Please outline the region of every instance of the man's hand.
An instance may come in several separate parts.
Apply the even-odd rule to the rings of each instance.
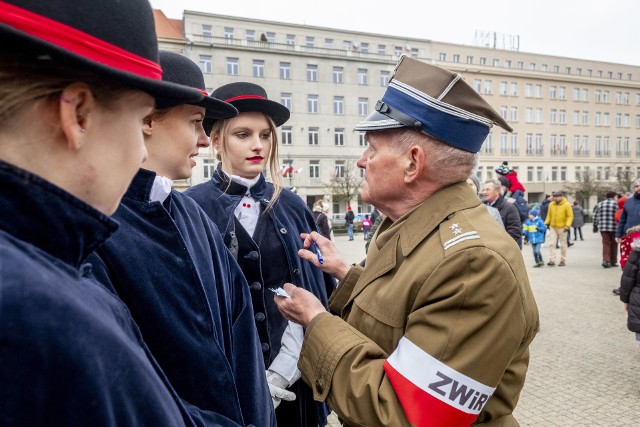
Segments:
[[[310,292],[302,288],[299,288],[294,285],[286,282],[283,286],[284,290],[291,296],[288,298],[277,295],[273,297],[278,308],[285,318],[306,327],[317,314],[327,312],[321,301]]]
[[[565,233],[569,231],[570,229],[570,227],[564,227],[564,229],[563,229]]]
[[[267,370],[266,375],[267,380],[269,389],[274,407],[274,409],[278,407],[281,401],[281,400],[292,401],[296,399],[296,394],[285,389],[290,385],[287,380],[275,371]]]
[[[312,232],[309,234],[301,232],[300,236],[303,240],[303,249],[298,250],[298,254],[301,258],[310,262],[324,272],[339,280],[343,279],[350,269],[350,265],[346,263],[332,241],[328,239],[316,232]],[[317,250],[319,250],[323,261],[321,264]]]

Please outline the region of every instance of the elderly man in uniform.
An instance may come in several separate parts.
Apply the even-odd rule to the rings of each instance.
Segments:
[[[301,249],[299,255],[339,279],[341,283],[330,299],[330,312],[311,294],[288,283],[283,286],[289,296],[274,296],[284,316],[306,327],[299,367],[305,380],[313,389],[316,400],[327,401],[347,426],[461,426],[476,423],[488,426],[518,426],[512,414],[524,383],[529,357],[529,346],[538,328],[538,312],[518,245],[499,226],[465,182],[477,163],[477,154],[493,123],[511,132],[509,125],[457,74],[403,56],[381,101],[356,130],[365,131],[368,147],[357,162],[366,172],[361,199],[376,206],[386,217],[371,242],[365,267],[345,264],[332,242],[315,233],[301,235],[306,249],[319,249],[324,261],[321,265],[317,251]]]

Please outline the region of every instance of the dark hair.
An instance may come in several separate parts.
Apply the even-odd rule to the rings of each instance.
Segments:
[[[613,198],[618,194],[614,191],[608,191],[606,194],[606,198]]]

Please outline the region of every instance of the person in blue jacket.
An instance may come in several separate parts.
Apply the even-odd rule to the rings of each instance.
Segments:
[[[539,216],[539,212],[536,208],[529,211],[529,218],[523,223],[523,234],[528,240],[532,247],[535,263],[534,267],[540,267],[544,266],[544,263],[541,252],[541,247],[545,240],[546,226],[543,221]]]
[[[227,418],[192,418],[146,346],[126,306],[116,296],[93,278],[85,258],[119,227],[109,216],[115,211],[124,192],[146,155],[142,134],[143,118],[152,111],[155,97],[158,103],[198,102],[203,96],[196,90],[162,82],[151,8],[146,0],[85,2],[47,1],[6,0],[0,5],[0,206],[0,426],[156,426],[233,425]]]
[[[99,248],[91,259],[96,276],[115,291],[128,306],[140,327],[145,340],[180,397],[197,408],[221,414],[241,425],[272,426],[276,423],[264,374],[264,364],[253,322],[254,316],[247,284],[239,267],[225,246],[217,228],[193,200],[172,189],[173,180],[190,178],[199,149],[211,145],[202,127],[203,117],[226,118],[236,116],[237,110],[232,106],[212,97],[205,97],[203,101],[156,110],[146,118],[143,130],[149,156],[135,177],[114,216],[122,225],[111,239]],[[177,53],[160,51],[164,80],[205,90],[204,78],[197,64]]]
[[[225,85],[214,91],[211,95],[235,106],[240,113],[233,119],[215,121],[212,125],[211,138],[220,162],[210,181],[195,186],[184,192],[197,202],[217,225],[224,237],[225,243],[236,257],[250,286],[255,318],[255,325],[260,339],[267,376],[279,426],[325,426],[327,409],[323,404],[314,402],[311,390],[301,380],[297,365],[303,337],[303,329],[298,325],[287,321],[278,310],[269,289],[277,288],[290,281],[305,287],[326,303],[328,294],[333,290],[334,280],[314,266],[301,260],[297,253],[302,247],[301,232],[318,231],[313,215],[299,196],[282,187],[277,164],[277,128],[289,119],[290,112],[286,107],[268,99],[265,90],[257,84],[238,82]],[[262,172],[268,166],[274,183],[267,182]]]

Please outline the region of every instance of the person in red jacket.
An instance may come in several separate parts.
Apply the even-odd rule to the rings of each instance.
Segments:
[[[521,190],[523,193],[526,192],[525,188],[519,180],[517,175],[517,171],[509,166],[507,161],[504,161],[499,167],[495,169],[495,172],[501,176],[503,176],[509,180],[510,184],[509,189],[508,187],[509,192],[508,196],[514,193],[518,190]]]

